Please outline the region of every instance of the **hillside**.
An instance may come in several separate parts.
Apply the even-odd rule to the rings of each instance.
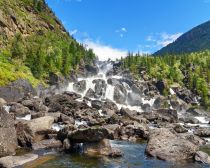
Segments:
[[[179,54],[188,53],[206,50],[206,49],[210,49],[210,21],[208,21],[198,26],[187,32],[181,36],[174,42],[161,49],[155,53],[153,54],[156,55],[175,54]]]
[[[47,84],[49,77],[49,73],[67,77],[72,69],[77,70],[81,61],[91,62],[95,56],[92,51],[87,49],[78,43],[72,38],[58,19],[47,5],[44,0],[0,0],[0,86],[6,85],[18,79],[27,79],[35,86],[41,82]]]

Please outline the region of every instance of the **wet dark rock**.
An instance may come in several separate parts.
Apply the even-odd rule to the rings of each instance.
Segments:
[[[97,79],[93,81],[93,84],[95,84],[95,92],[96,96],[95,94],[96,99],[98,97],[100,97],[105,94],[106,86],[106,82],[104,80],[100,79]]]
[[[87,81],[83,80],[81,81],[80,81],[76,83],[73,84],[73,87],[75,91],[80,92],[84,92],[86,89],[86,82]]]
[[[107,129],[102,127],[89,127],[91,128],[81,129],[71,132],[69,132],[68,137],[71,141],[78,143],[87,142],[97,142],[104,139],[109,138],[109,133]]]
[[[142,103],[141,95],[131,92],[132,93],[128,93],[128,96],[127,101],[129,105],[134,106],[140,106]]]
[[[11,106],[9,111],[12,113],[14,113],[15,116],[18,117],[24,116],[28,114],[30,114],[30,109],[27,107],[26,107],[19,103],[10,103],[9,105]]]
[[[25,106],[26,107],[27,107],[32,111],[40,112],[41,111],[46,111],[47,113],[48,109],[43,103],[43,100],[40,98],[33,98],[29,100],[25,100],[21,101],[21,104]]]
[[[157,158],[168,161],[178,161],[192,159],[197,150],[199,149],[198,146],[191,142],[178,136],[173,132],[168,129],[161,128],[159,129],[154,129],[150,131],[149,140],[146,148],[146,152],[150,155]]]
[[[84,102],[80,102],[73,100],[70,96],[63,94],[65,95],[62,95],[58,94],[53,96],[45,98],[45,105],[49,107],[49,111],[47,112],[60,112],[68,116],[73,116],[77,115],[74,113],[79,112],[83,109],[87,109],[89,108],[87,104]]]
[[[210,129],[208,128],[199,128],[195,130],[194,134],[200,137],[210,137]]]
[[[174,130],[178,133],[184,133],[188,132],[188,129],[187,129],[181,125],[179,124],[177,124],[174,128]]]
[[[122,127],[121,132],[121,136],[123,137],[127,137],[127,139],[129,139],[133,137],[135,137],[137,139],[147,139],[149,134],[149,126],[148,128],[147,124],[135,122],[133,122],[133,123],[126,126]]]
[[[0,92],[1,98],[5,99],[8,102],[15,102],[29,94],[32,95],[36,95],[36,91],[35,90],[30,83],[26,80],[25,80],[19,79],[21,80],[18,80],[8,85],[9,86],[0,87]]]
[[[116,148],[112,148],[111,152],[108,154],[109,157],[114,158],[118,158],[123,156],[123,155],[122,151]]]
[[[62,94],[70,96],[73,100],[74,100],[78,99],[82,97],[80,94],[73,92],[66,91]]]
[[[152,106],[151,108],[150,104],[146,104],[148,103],[144,104],[141,106],[144,113],[145,112],[151,112],[152,110]]]
[[[162,81],[157,81],[157,83],[155,84],[160,93],[164,93],[163,92],[167,87],[167,83],[166,82],[161,80]]]
[[[98,109],[99,111],[102,107],[102,103],[103,104],[101,101],[97,100],[93,100],[92,102],[91,100],[91,105],[92,107]]]
[[[121,85],[121,83],[119,79],[113,78],[109,78],[107,81],[107,83],[113,86],[120,85]]]
[[[97,75],[99,71],[99,68],[97,66],[93,65],[85,65],[85,69],[87,73],[88,77],[89,76]]]
[[[95,98],[96,97],[95,93],[96,94],[93,89],[89,88],[91,89],[87,89],[89,90],[87,91],[85,96],[89,98]]]
[[[126,90],[123,86],[124,85],[116,85],[114,89],[114,99],[117,103],[121,104],[125,104],[126,99],[127,95],[127,91]]]
[[[158,96],[155,100],[153,106],[154,109],[167,108],[169,107],[169,103],[167,99],[163,96]]]

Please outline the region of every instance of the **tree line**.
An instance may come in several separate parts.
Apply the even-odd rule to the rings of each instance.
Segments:
[[[181,86],[185,86],[193,92],[201,97],[202,103],[205,107],[210,107],[209,95],[210,87],[210,51],[208,50],[206,51],[198,52],[189,54],[173,55],[156,56],[144,55],[129,53],[125,59],[120,59],[123,63],[123,67],[130,70],[134,74],[138,76],[142,70],[145,70],[150,78],[154,78],[157,80],[166,80],[169,86],[175,83],[179,83]]]

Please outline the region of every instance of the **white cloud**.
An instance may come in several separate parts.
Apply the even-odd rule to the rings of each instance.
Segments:
[[[154,44],[158,47],[164,47],[173,42],[184,33],[167,34],[169,33],[158,33],[154,35],[150,35],[146,37],[146,41],[156,43]]]
[[[78,30],[76,29],[72,30],[70,30],[70,35],[74,35],[78,33]]]
[[[112,46],[102,44],[98,41],[95,42],[89,39],[85,39],[82,43],[88,46],[86,47],[88,48],[92,48],[94,52],[98,57],[100,61],[104,61],[109,59],[113,60],[120,59],[122,57],[126,57],[128,51],[116,48],[110,47]]]
[[[119,34],[120,37],[123,38],[125,33],[127,33],[127,29],[124,27],[121,28],[115,31],[118,35]]]

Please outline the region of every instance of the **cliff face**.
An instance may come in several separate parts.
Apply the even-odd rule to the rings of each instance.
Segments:
[[[0,0],[0,46],[1,48],[7,46],[9,41],[18,33],[19,33],[23,36],[21,37],[27,37],[37,33],[44,33],[48,31],[50,31],[55,32],[60,34],[64,37],[68,36],[68,34],[63,26],[53,13],[48,7],[44,1],[40,0],[41,1],[35,0]]]

